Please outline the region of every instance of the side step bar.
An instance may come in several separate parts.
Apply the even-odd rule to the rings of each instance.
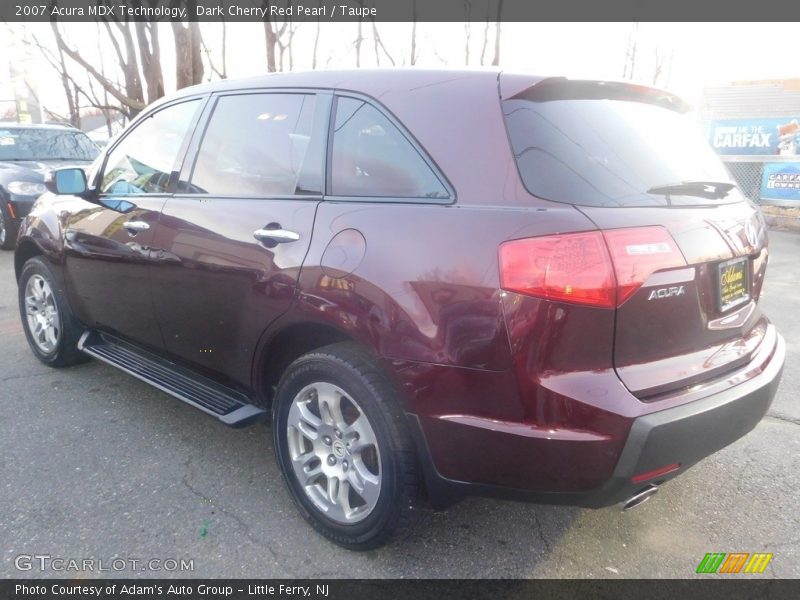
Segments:
[[[266,411],[252,404],[247,396],[217,383],[190,370],[170,362],[156,355],[108,334],[91,330],[84,333],[78,343],[78,349],[91,356],[120,369],[208,414],[216,417],[225,424],[234,427],[244,426],[266,415]]]

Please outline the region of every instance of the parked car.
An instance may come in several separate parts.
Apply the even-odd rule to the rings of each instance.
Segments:
[[[283,74],[189,87],[145,110],[88,170],[59,169],[22,225],[15,256],[21,316],[32,352],[46,365],[65,367],[91,356],[116,366],[234,427],[270,416],[276,458],[296,506],[317,532],[350,549],[374,548],[411,523],[423,494],[438,509],[472,493],[599,508],[618,503],[631,507],[650,497],[660,485],[751,430],[765,414],[777,389],[786,345],[758,305],[768,260],[767,231],[758,209],[735,188],[723,166],[682,113],[686,103],[664,91],[621,83],[550,78],[490,71],[366,70]]]
[[[99,148],[82,132],[71,127],[56,125],[24,125],[0,123],[0,249],[9,250],[14,248],[18,225],[28,213],[35,199],[46,191],[43,181],[47,170],[69,166],[87,166],[99,155]]]

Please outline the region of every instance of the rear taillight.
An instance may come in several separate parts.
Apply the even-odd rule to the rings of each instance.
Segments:
[[[612,309],[624,303],[655,271],[683,266],[687,263],[671,236],[662,226],[564,234],[509,241],[502,244],[499,249],[501,287],[506,290],[543,298]]]
[[[501,287],[507,290],[543,298],[610,308],[615,306],[616,295],[614,273],[601,231],[588,232],[548,236],[510,241],[502,244],[499,249],[500,259]]]

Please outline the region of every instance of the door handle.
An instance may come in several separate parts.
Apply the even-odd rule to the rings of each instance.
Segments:
[[[148,223],[143,221],[128,221],[123,223],[123,227],[127,230],[130,235],[135,235],[139,232],[149,230],[150,227]]]
[[[296,241],[300,239],[300,235],[293,231],[281,229],[257,229],[253,234],[256,239],[262,242],[284,243]]]

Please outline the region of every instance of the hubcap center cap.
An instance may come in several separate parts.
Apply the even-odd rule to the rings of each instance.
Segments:
[[[332,449],[335,456],[339,458],[343,458],[346,453],[346,449],[344,443],[339,440],[335,440],[332,445]]]

